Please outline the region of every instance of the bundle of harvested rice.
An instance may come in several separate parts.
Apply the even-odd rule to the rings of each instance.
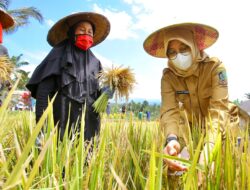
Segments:
[[[104,89],[110,89],[110,91],[104,91],[101,96],[97,99],[93,105],[96,112],[100,113],[105,111],[108,103],[109,95],[113,90],[115,94],[115,100],[123,98],[126,98],[127,101],[129,97],[130,92],[131,93],[136,82],[134,74],[130,68],[129,67],[125,68],[121,66],[117,67],[112,66],[111,68],[108,68],[99,73],[98,77],[100,81],[101,87]]]

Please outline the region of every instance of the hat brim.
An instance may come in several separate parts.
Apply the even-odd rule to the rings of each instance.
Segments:
[[[179,24],[171,25],[160,29],[154,32],[147,37],[143,44],[144,50],[149,54],[155,57],[163,58],[167,58],[166,54],[164,42],[166,40],[165,38],[165,34],[169,31],[184,29],[192,31],[194,35],[194,39],[196,40],[197,46],[199,50],[203,50],[209,47],[213,44],[215,43],[219,36],[219,32],[214,28],[210,26],[202,24],[196,23],[181,23]]]
[[[92,47],[100,43],[106,38],[110,31],[110,24],[107,18],[104,16],[100,14],[89,12],[80,12],[65,17],[61,19],[50,29],[48,33],[47,38],[48,43],[52,46],[54,46],[66,39],[68,38],[68,37],[67,33],[72,26],[77,23],[81,21],[88,21],[94,25],[95,27],[95,32],[93,38],[93,43]]]
[[[2,26],[3,29],[7,29],[13,26],[14,24],[14,19],[5,11],[1,9],[0,10],[0,19]]]

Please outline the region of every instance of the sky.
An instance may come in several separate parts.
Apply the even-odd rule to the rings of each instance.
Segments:
[[[133,69],[137,82],[133,92],[129,98],[138,98],[147,100],[156,99],[160,100],[160,82],[163,70],[167,65],[167,59],[155,58],[147,54],[143,48],[143,42],[152,32],[168,25],[184,22],[196,22],[201,23],[215,27],[219,32],[219,38],[215,44],[205,51],[212,57],[218,57],[224,64],[227,70],[229,90],[229,99],[233,101],[237,99],[242,100],[246,99],[245,93],[250,93],[250,27],[249,23],[250,13],[247,0],[239,0],[237,1],[229,0],[158,0],[72,0],[12,0],[9,9],[34,6],[41,12],[45,19],[42,24],[31,18],[29,25],[18,29],[15,33],[4,35],[4,44],[8,49],[10,56],[15,56],[23,54],[22,60],[27,61],[31,64],[23,69],[32,72],[51,50],[51,46],[47,42],[47,34],[49,29],[60,19],[73,13],[82,11],[95,12],[102,14],[108,18],[111,24],[111,30],[109,35],[105,41],[95,47],[91,48],[94,53],[100,60],[104,67],[110,67],[111,65],[129,67]]]

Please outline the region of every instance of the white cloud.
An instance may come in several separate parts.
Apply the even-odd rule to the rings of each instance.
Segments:
[[[160,99],[160,80],[161,76],[159,75],[154,77],[154,79],[153,81],[151,77],[148,77],[151,75],[139,74],[137,72],[136,76],[137,84],[136,84],[132,94],[131,93],[131,98],[137,98],[154,99]]]
[[[135,15],[140,13],[142,9],[142,7],[140,6],[133,5],[132,8],[132,13]]]
[[[46,56],[49,53],[44,51],[38,52],[32,52],[24,51],[23,55],[22,60],[26,61],[30,64],[28,65],[22,66],[22,70],[23,69],[28,72],[30,72],[29,76],[31,76],[36,67],[38,66]]]
[[[30,64],[28,65],[22,66],[21,69],[27,72],[31,72],[29,73],[29,77],[33,76],[32,75],[32,74],[37,66],[38,65]]]
[[[53,20],[49,19],[48,20],[47,18],[46,23],[49,27],[52,27],[55,23]]]
[[[47,51],[43,51],[33,52],[24,51],[24,57],[25,57],[33,63],[39,63],[46,57],[48,53]]]
[[[133,3],[133,0],[122,0],[126,3],[131,4]]]
[[[167,66],[164,63],[165,61],[161,59],[156,59],[148,57],[149,62],[144,62],[142,63],[143,65],[134,69],[135,76],[137,83],[133,92],[131,95],[132,98],[157,99],[161,99],[160,94],[161,93],[160,89],[162,73],[163,69]]]
[[[99,59],[101,63],[103,68],[105,69],[106,68],[110,68],[113,66],[111,65],[116,66],[118,65],[118,64],[108,58],[107,58],[100,54],[96,52],[94,52],[95,56]]]
[[[93,10],[98,13],[105,15],[107,17],[111,24],[111,31],[108,37],[108,39],[120,39],[124,40],[130,38],[137,38],[138,36],[133,27],[133,23],[132,18],[129,14],[124,11],[120,11],[105,9],[100,8],[98,5],[94,4],[93,6]]]

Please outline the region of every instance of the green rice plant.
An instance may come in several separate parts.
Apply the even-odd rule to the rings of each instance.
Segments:
[[[155,189],[157,190],[161,190],[162,188],[162,183],[163,167],[163,154],[161,154],[158,160],[157,171],[156,180]]]
[[[138,159],[139,161],[138,157],[133,149],[131,144],[130,143],[129,141],[128,144],[128,148],[133,161],[133,163],[135,167],[135,176],[138,176],[139,178],[140,184],[143,189],[145,188],[145,178],[140,167],[139,163]]]
[[[39,169],[40,164],[41,166],[41,162],[42,162],[46,152],[52,140],[53,135],[55,130],[51,133],[51,134],[49,138],[46,142],[42,150],[37,158],[31,171],[29,177],[26,182],[24,188],[25,189],[27,190],[30,189],[30,188],[35,176],[37,173]]]
[[[234,183],[235,177],[234,168],[235,164],[233,158],[234,154],[233,156],[231,156],[226,159],[225,160],[225,166],[224,164],[225,169],[223,170],[225,170],[225,174],[224,178],[225,182],[225,187],[228,189],[234,187]],[[229,134],[228,132],[226,136],[225,147],[225,154],[228,155],[232,155],[233,151],[232,153],[232,148],[230,144]]]
[[[155,180],[156,164],[155,149],[155,144],[154,142],[152,143],[151,154],[150,159],[149,174],[147,186],[147,189],[154,190],[155,188]]]
[[[19,80],[19,78],[12,88],[9,93],[5,100],[0,108],[0,125],[2,126],[5,121],[6,119],[6,114],[7,116],[6,112],[9,102],[10,104],[11,98],[18,84]],[[4,134],[3,133],[4,128],[2,127],[0,129],[0,134]]]
[[[99,185],[103,183],[101,179],[103,179],[104,169],[104,155],[106,146],[106,142],[105,139],[107,134],[107,130],[105,130],[104,129],[102,138],[100,140],[100,144],[97,151],[96,159],[93,165],[94,168],[90,179],[91,183],[90,184],[90,190],[101,189],[102,185],[101,188]],[[97,149],[95,145],[94,147]]]
[[[100,97],[93,103],[93,106],[95,110],[95,112],[100,113],[104,113],[106,110],[108,103],[109,98],[107,94],[105,92],[103,93],[102,93]]]
[[[47,115],[49,111],[52,107],[52,106],[51,102],[46,110],[45,110],[43,115],[39,121],[33,132],[33,134],[29,139],[24,149],[13,170],[3,187],[7,189],[8,189],[8,185],[9,186],[14,183],[14,184],[18,182],[18,178],[19,180],[23,167],[22,169],[22,164],[24,163],[28,156],[33,144],[34,144],[37,136],[42,127]]]
[[[246,173],[247,177],[247,180],[246,187],[247,185],[246,189],[248,187],[249,190],[250,184],[250,165],[248,164],[246,164],[246,165],[247,175]],[[248,154],[246,163],[249,163],[250,162],[250,158],[249,154]]]
[[[212,184],[209,185],[213,186],[211,185],[214,184],[215,189],[220,189],[221,175],[222,169],[221,171],[222,157],[222,144],[221,135],[218,135],[218,136],[216,140],[213,152],[213,157],[215,157],[210,160],[215,160],[214,163],[214,170],[215,170],[214,172],[215,174],[212,180]]]
[[[120,114],[116,114],[116,118],[108,118],[103,115],[100,134],[93,139],[90,143],[86,143],[84,139],[84,111],[81,120],[81,127],[80,131],[68,132],[68,128],[72,127],[67,124],[66,132],[62,141],[58,142],[59,131],[56,124],[53,120],[53,113],[52,100],[40,121],[35,125],[35,120],[34,113],[21,111],[15,112],[11,112],[7,110],[7,106],[1,108],[0,129],[0,189],[95,189],[111,190],[116,189],[127,189],[131,190],[142,189],[174,189],[196,189],[200,188],[209,189],[250,189],[250,168],[249,163],[250,159],[248,130],[245,133],[240,146],[236,146],[233,138],[229,132],[226,132],[227,136],[223,141],[219,132],[213,150],[209,151],[209,158],[204,166],[198,163],[199,155],[208,137],[204,137],[201,131],[192,130],[187,138],[189,143],[191,157],[189,161],[182,158],[166,155],[162,153],[164,141],[165,139],[157,121],[147,122],[134,120],[132,117],[126,118],[122,118]],[[164,159],[171,159],[179,162],[187,166],[189,170],[181,176],[169,176],[164,163]],[[35,146],[35,140],[42,128],[44,132],[44,137],[43,144],[40,150]],[[198,187],[198,172],[200,172],[205,176],[202,186]],[[207,127],[211,124],[208,120]]]
[[[196,168],[197,163],[199,158],[200,152],[203,142],[203,137],[201,137],[201,138],[198,145],[197,150],[196,148],[192,163],[191,164],[187,173],[186,180],[184,185],[184,189],[187,190],[192,189],[197,186],[197,179],[195,170]]]
[[[124,184],[120,178],[116,173],[113,167],[111,166],[113,165],[110,165],[110,169],[114,177],[122,190],[127,190],[126,186]]]

